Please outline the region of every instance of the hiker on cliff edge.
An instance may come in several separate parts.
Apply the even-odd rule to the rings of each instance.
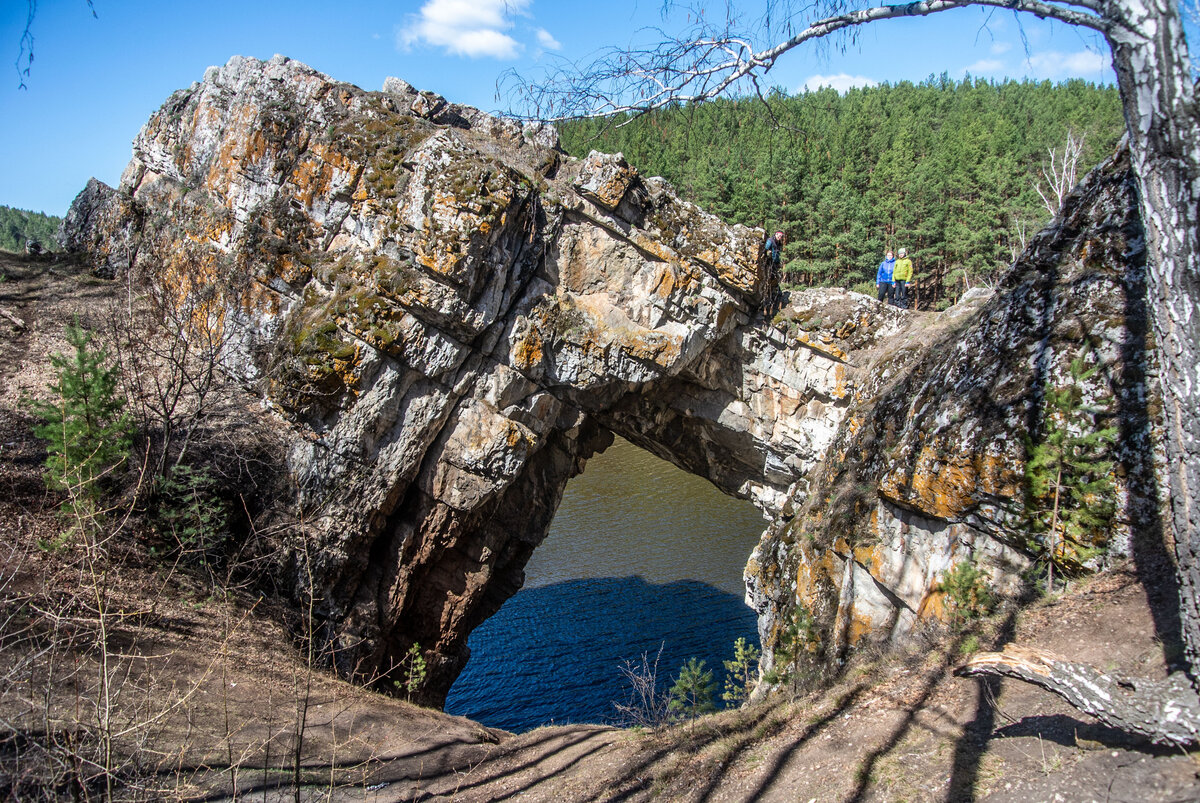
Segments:
[[[877,297],[880,302],[887,301],[889,304],[893,302],[893,275],[895,264],[894,253],[890,250],[886,252],[885,259],[881,262],[877,271],[876,284],[877,282]]]
[[[907,256],[906,248],[900,248],[898,252],[898,258],[895,263],[893,275],[895,305],[902,308],[908,308],[907,284],[912,280],[913,272],[912,262]]]
[[[785,234],[781,231],[776,231],[773,235],[769,236],[764,243],[764,252],[767,263],[768,277],[768,286],[765,301],[765,310],[767,315],[773,315],[782,304],[782,295],[780,287],[782,272],[782,252],[785,240]]]

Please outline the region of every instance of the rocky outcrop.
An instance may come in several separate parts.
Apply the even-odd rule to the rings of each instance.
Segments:
[[[619,155],[573,160],[558,150],[552,129],[495,119],[390,79],[378,94],[343,84],[279,56],[267,63],[237,57],[171,98],[140,132],[119,189],[105,202],[81,195],[79,213],[89,220],[108,221],[109,240],[90,234],[67,239],[101,265],[111,264],[101,244],[130,238],[129,263],[138,275],[178,297],[211,296],[231,337],[227,365],[286,422],[290,471],[299,498],[314,589],[332,657],[347,672],[384,679],[414,642],[420,643],[433,669],[425,699],[439,701],[467,658],[467,634],[522,585],[524,563],[544,535],[565,483],[616,432],[770,510],[821,456],[851,398],[844,355],[821,342],[793,343],[759,320],[764,274],[759,264],[760,232],[725,224],[678,198],[662,180],[640,177]],[[859,300],[865,329],[892,313]],[[306,569],[289,581],[298,591],[308,584]]]
[[[1030,523],[1038,504],[1029,498],[1025,472],[1028,448],[1047,428],[1046,390],[1077,385],[1080,405],[1094,425],[1119,427],[1113,474],[1117,513],[1108,526],[1062,542],[1055,549],[1055,564],[1079,572],[1130,554],[1130,535],[1158,538],[1158,500],[1151,455],[1155,453],[1151,423],[1157,416],[1145,303],[1145,252],[1127,153],[1121,152],[1091,173],[1068,200],[1061,215],[1035,239],[986,302],[973,313],[951,310],[959,319],[942,336],[922,339],[913,330],[906,333],[920,354],[902,367],[885,358],[861,392],[819,469],[803,489],[798,488],[757,549],[746,574],[765,642],[773,645],[798,609],[823,624],[822,648],[833,657],[865,635],[886,639],[906,636],[920,619],[945,616],[942,577],[962,561],[973,560],[996,589],[1014,596],[1021,590],[1023,572],[1047,556],[1047,535]],[[1096,371],[1083,378],[1072,377],[1069,364],[1078,357]]]
[[[559,150],[553,128],[497,119],[389,78],[382,92],[365,92],[278,56],[267,63],[237,57],[171,97],[140,132],[118,191],[81,194],[69,244],[105,269],[126,267],[170,298],[206,300],[189,306],[223,328],[229,343],[226,366],[278,416],[301,517],[284,585],[315,599],[330,658],[346,673],[387,684],[412,644],[419,643],[431,667],[424,699],[439,702],[467,659],[467,635],[522,585],[524,564],[543,537],[566,483],[616,433],[780,517],[768,531],[747,574],[767,642],[798,598],[882,634],[903,632],[913,617],[936,612],[928,590],[949,556],[969,549],[1018,566],[1036,552],[1005,537],[1001,500],[1015,500],[1019,437],[993,437],[1028,412],[1028,347],[1054,357],[1031,365],[1045,377],[1061,369],[1054,332],[1076,343],[1064,317],[1109,311],[1058,304],[1060,294],[1099,299],[1125,286],[1084,256],[1081,280],[1068,285],[1033,267],[974,318],[969,305],[944,315],[896,310],[859,294],[829,289],[797,295],[774,322],[763,319],[762,232],[720,222],[611,154],[572,160]],[[1000,368],[982,374],[970,367],[998,336],[1013,347]],[[1002,415],[976,396],[980,387],[1003,392]],[[1041,298],[1030,325],[1018,311]],[[964,417],[985,414],[986,427],[971,427]]]
[[[57,239],[68,251],[87,254],[95,274],[103,278],[112,278],[120,271],[130,266],[134,245],[129,236],[133,214],[131,205],[111,187],[92,177],[72,204],[59,226]]]

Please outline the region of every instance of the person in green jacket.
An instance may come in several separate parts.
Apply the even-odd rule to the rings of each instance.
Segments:
[[[907,257],[907,252],[905,248],[900,248],[893,272],[894,298],[896,306],[903,308],[908,308],[907,285],[913,275],[912,261]]]

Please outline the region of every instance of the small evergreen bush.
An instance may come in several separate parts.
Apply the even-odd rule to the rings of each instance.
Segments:
[[[74,354],[54,353],[50,359],[58,378],[49,386],[54,396],[50,402],[36,402],[31,405],[33,412],[44,422],[34,428],[35,434],[48,442],[47,483],[50,487],[67,491],[68,499],[64,506],[64,512],[94,511],[100,492],[101,481],[127,459],[131,443],[132,422],[124,410],[125,400],[117,394],[118,372],[115,366],[108,366],[109,355],[102,349],[92,347],[93,334],[76,321],[66,328],[66,338],[74,348]]]
[[[1045,391],[1043,434],[1039,442],[1027,441],[1026,486],[1029,497],[1030,530],[1042,537],[1047,567],[1047,590],[1053,590],[1055,565],[1076,565],[1099,554],[1096,543],[1102,543],[1116,508],[1115,486],[1111,476],[1113,461],[1108,459],[1117,434],[1117,428],[1099,426],[1108,401],[1102,398],[1095,407],[1083,404],[1083,385],[1099,371],[1099,365],[1087,369],[1081,356],[1070,364],[1070,382],[1059,389],[1047,384]]]
[[[669,693],[669,710],[679,718],[688,718],[694,726],[695,719],[702,714],[713,712],[716,708],[713,697],[716,687],[712,671],[705,669],[705,661],[693,657],[681,668],[678,676]]]
[[[945,593],[950,616],[953,624],[960,627],[973,620],[988,615],[995,607],[996,599],[986,575],[976,565],[973,560],[969,559],[957,564],[943,576],[939,589]]]
[[[727,704],[740,705],[748,699],[756,684],[757,663],[760,655],[759,650],[753,645],[748,643],[745,638],[739,637],[734,644],[734,659],[723,662],[726,672],[724,688],[722,698]]]
[[[199,553],[201,563],[207,564],[210,552],[220,546],[221,536],[228,524],[229,512],[217,492],[217,481],[206,466],[194,467],[187,464],[181,464],[173,467],[160,478],[158,506],[155,518],[159,531],[172,537],[177,548],[185,554]]]
[[[403,681],[393,681],[398,688],[402,686],[405,693],[405,699],[411,701],[413,694],[421,688],[427,678],[427,663],[422,653],[419,643],[414,642],[410,647],[401,663],[403,670]]]

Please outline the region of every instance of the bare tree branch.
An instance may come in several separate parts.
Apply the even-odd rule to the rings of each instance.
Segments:
[[[920,0],[902,5],[882,6],[845,12],[816,21],[784,41],[757,51],[751,38],[734,30],[732,18],[717,27],[701,18],[685,37],[672,37],[654,28],[662,43],[646,49],[608,49],[589,65],[567,64],[541,80],[530,81],[511,71],[500,81],[511,85],[508,95],[527,109],[526,117],[554,121],[567,119],[604,117],[619,114],[638,115],[667,106],[713,99],[767,74],[782,55],[804,43],[879,20],[927,15],[970,6],[989,6],[1025,12],[1106,33],[1113,22],[1094,13],[1098,7],[1096,0]]]
[[[1078,165],[1083,154],[1084,136],[1076,138],[1073,131],[1068,131],[1067,138],[1060,151],[1055,149],[1048,149],[1049,165],[1043,164],[1040,172],[1047,186],[1044,191],[1041,180],[1033,182],[1033,186],[1052,218],[1056,217],[1061,209],[1066,196],[1076,184]]]
[[[30,75],[34,58],[34,46],[35,38],[32,32],[33,24],[37,14],[38,0],[27,0],[27,16],[23,32],[19,40],[19,50],[17,58],[14,63],[19,79],[18,89],[27,89],[26,80]],[[94,0],[85,0],[86,3],[94,18],[98,18],[94,5]]]

